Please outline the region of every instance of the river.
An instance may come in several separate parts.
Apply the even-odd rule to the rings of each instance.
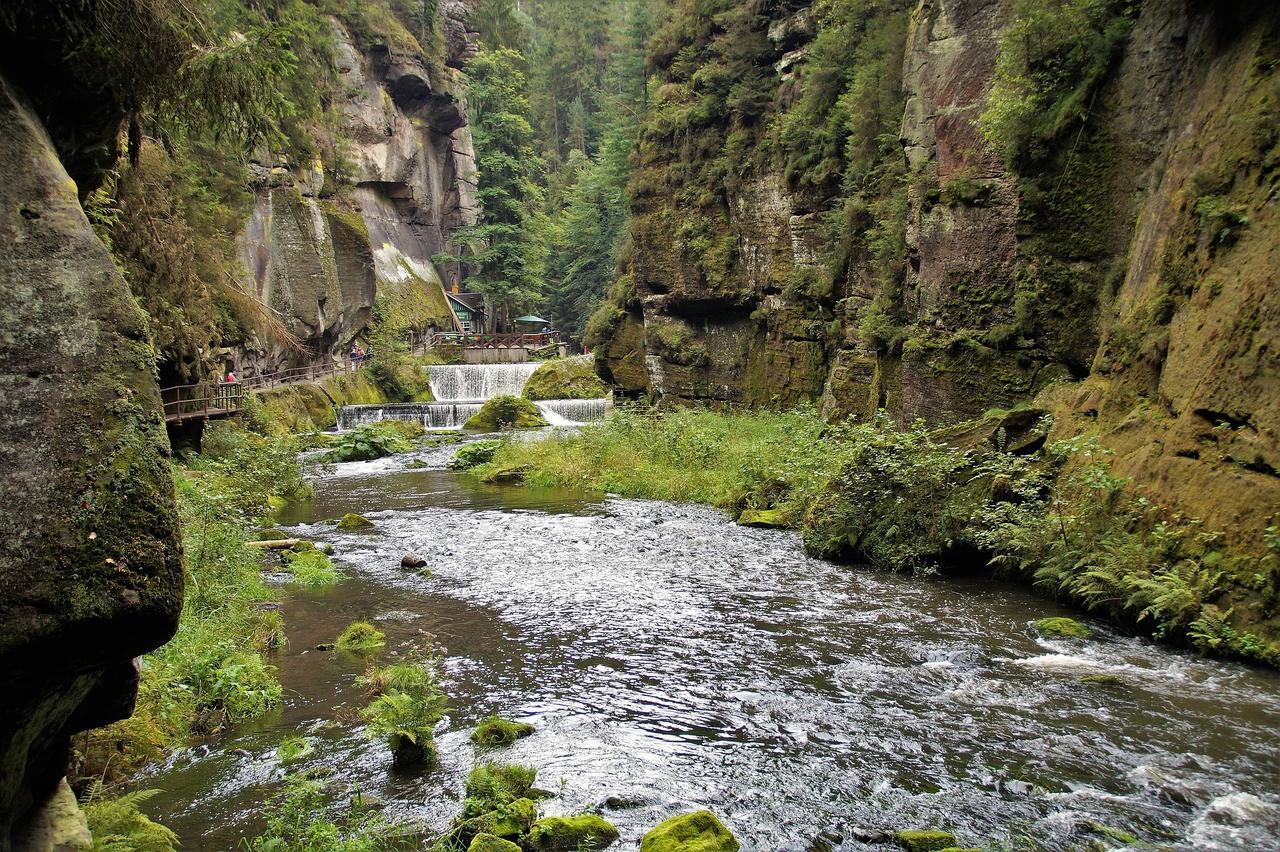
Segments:
[[[148,804],[154,817],[176,829],[188,849],[232,849],[262,824],[258,810],[284,773],[273,750],[288,733],[315,737],[318,749],[290,769],[331,766],[336,780],[386,801],[388,817],[444,827],[460,808],[462,779],[478,759],[512,760],[537,766],[548,814],[597,808],[621,829],[625,849],[663,818],[698,805],[719,813],[748,850],[880,848],[897,828],[947,827],[966,845],[994,848],[1089,848],[1098,823],[1181,849],[1264,849],[1280,847],[1280,683],[1276,673],[1191,657],[1090,621],[1098,637],[1087,642],[1035,639],[1030,622],[1069,612],[1019,587],[982,580],[940,580],[861,570],[808,558],[791,532],[740,528],[715,509],[487,484],[442,469],[453,448],[418,454],[430,468],[408,469],[412,456],[334,466],[316,476],[314,501],[291,509],[283,522],[303,536],[333,543],[348,580],[328,592],[281,591],[290,644],[275,658],[286,692],[284,709],[179,752],[138,781],[163,792]],[[442,765],[428,773],[394,771],[384,745],[364,739],[355,712],[362,704],[360,658],[313,650],[355,619],[376,619],[388,635],[388,655],[436,641],[447,649],[445,669],[452,709],[437,731]],[[467,738],[473,723],[494,711],[537,725],[537,734],[500,751],[478,754]],[[372,533],[338,533],[323,520],[362,512],[377,524]],[[409,551],[425,557],[434,573],[425,579],[399,565]],[[1082,675],[1119,675],[1121,684],[1082,683]]]

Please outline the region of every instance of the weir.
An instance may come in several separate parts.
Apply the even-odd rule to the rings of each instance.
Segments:
[[[428,367],[430,385],[435,402],[343,406],[337,413],[337,427],[343,431],[383,420],[398,420],[419,423],[428,429],[457,429],[481,409],[485,401],[502,395],[521,396],[528,380],[541,364],[537,362],[514,364],[440,365]],[[568,399],[543,401],[534,403],[551,426],[569,426],[605,419],[611,406],[610,398],[579,400]]]

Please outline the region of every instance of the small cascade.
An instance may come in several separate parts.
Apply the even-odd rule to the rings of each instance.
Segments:
[[[431,391],[435,399],[441,402],[480,402],[500,396],[520,396],[528,380],[541,364],[537,362],[510,364],[441,365],[428,367]]]
[[[460,429],[467,420],[481,409],[483,403],[477,402],[466,403],[438,402],[434,403],[420,403],[344,406],[338,412],[338,429],[343,431],[367,424],[387,420],[398,420],[419,423],[427,429]]]
[[[612,401],[608,398],[578,400],[566,399],[539,402],[535,403],[549,424],[553,426],[571,426],[577,424],[602,420],[607,417]]]
[[[534,362],[516,364],[440,365],[428,367],[432,392],[437,402],[344,406],[338,411],[337,428],[343,431],[383,420],[399,420],[419,423],[427,429],[459,429],[480,409],[485,401],[502,395],[520,396],[528,380],[541,364]],[[550,426],[571,426],[605,419],[612,404],[611,398],[580,400],[549,400],[535,403]]]

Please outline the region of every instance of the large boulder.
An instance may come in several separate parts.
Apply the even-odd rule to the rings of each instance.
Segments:
[[[598,399],[609,395],[609,389],[595,373],[593,359],[589,356],[576,357],[545,362],[530,376],[524,387],[524,396],[528,399],[537,401],[561,399]]]
[[[527,839],[527,846],[535,852],[577,852],[581,850],[596,850],[605,848],[619,838],[619,831],[610,823],[594,813],[567,817],[546,817],[535,822]]]
[[[14,831],[53,796],[65,772],[72,734],[131,714],[138,680],[132,660],[173,636],[182,602],[183,572],[166,437],[146,319],[78,203],[77,192],[36,115],[4,79],[0,80],[0,277],[5,295],[0,323],[0,491],[0,631],[0,671],[5,672],[5,698],[0,704],[0,848],[8,848]]]

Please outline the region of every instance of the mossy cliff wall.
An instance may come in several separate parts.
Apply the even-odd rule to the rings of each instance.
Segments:
[[[631,251],[609,306],[593,321],[598,369],[621,388],[670,401],[783,405],[811,399],[830,417],[867,417],[884,407],[902,424],[921,418],[942,426],[1036,399],[1056,415],[1055,437],[1096,431],[1117,454],[1116,467],[1163,501],[1257,546],[1280,501],[1280,358],[1275,351],[1280,322],[1274,279],[1280,235],[1275,209],[1280,68],[1280,10],[1268,4],[1152,0],[1095,4],[1106,16],[1080,49],[1095,59],[1054,128],[1027,151],[1014,151],[981,128],[998,72],[1004,33],[1045,6],[1001,0],[833,3],[683,4],[652,45],[650,65],[659,82],[633,164]],[[870,123],[877,110],[896,119]]]
[[[6,691],[0,705],[0,850],[26,847],[25,832],[47,801],[60,791],[72,733],[122,718],[132,711],[137,679],[133,658],[162,644],[174,633],[182,601],[183,574],[165,435],[146,319],[78,203],[76,190],[38,118],[15,88],[0,77],[0,278],[6,294],[0,325],[0,498],[0,663]]]
[[[453,3],[444,8],[452,27],[442,67],[427,69],[422,58],[398,47],[395,40],[367,32],[357,39],[340,21],[333,22],[342,125],[327,148],[334,162],[261,164],[251,168],[257,193],[253,211],[239,242],[240,256],[259,300],[275,311],[302,348],[256,341],[235,356],[245,375],[305,362],[319,355],[342,355],[368,324],[378,299],[412,328],[452,330],[455,325],[433,255],[457,248],[449,241],[457,228],[475,223],[479,213],[474,156],[457,67],[475,50],[465,28],[465,5]],[[442,274],[456,277],[457,268],[445,268]]]

